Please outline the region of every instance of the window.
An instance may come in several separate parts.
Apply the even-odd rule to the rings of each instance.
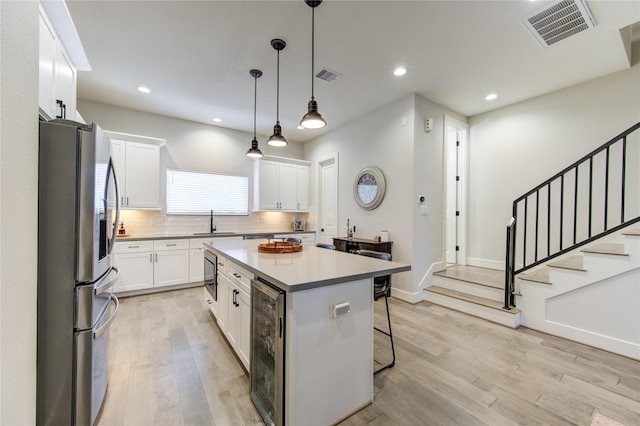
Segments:
[[[248,215],[248,177],[216,174],[167,169],[167,214],[197,215],[204,214],[209,214],[211,210],[218,215]]]

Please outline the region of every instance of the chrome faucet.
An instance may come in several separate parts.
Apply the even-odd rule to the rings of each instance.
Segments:
[[[217,228],[214,224],[214,215],[213,210],[211,210],[210,217],[210,233],[214,233],[217,229],[215,228]]]

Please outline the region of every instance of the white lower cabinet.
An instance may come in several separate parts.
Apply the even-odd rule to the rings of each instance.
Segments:
[[[115,293],[128,291],[148,289],[153,287],[154,270],[153,253],[153,241],[140,241],[136,242],[116,242],[114,249],[114,263],[119,269],[120,273],[113,290]]]
[[[114,292],[118,293],[128,291],[141,290],[158,287],[182,284],[189,282],[189,259],[188,240],[153,240],[130,242],[116,242],[114,249],[114,263],[120,270],[120,276],[114,286]]]
[[[225,257],[218,255],[218,291],[217,310],[206,289],[204,294],[205,299],[216,318],[217,323],[244,366],[249,372],[250,342],[250,311],[251,307],[250,290],[250,282],[253,276],[250,272],[228,261]]]

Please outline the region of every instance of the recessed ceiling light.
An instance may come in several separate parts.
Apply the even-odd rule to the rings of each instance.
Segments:
[[[144,86],[140,86],[139,88],[138,86],[138,91],[139,91],[146,94],[150,93],[150,89]]]
[[[496,99],[498,96],[497,94],[493,93],[489,94],[485,97],[485,100],[489,100],[488,101]]]
[[[303,126],[299,125],[298,124],[297,129],[301,130],[305,129]]]
[[[222,119],[215,117],[217,118],[213,118],[212,120],[217,123],[223,122],[222,121]]]
[[[394,70],[394,75],[396,76],[400,76],[405,75],[407,70],[403,67],[399,67]]]

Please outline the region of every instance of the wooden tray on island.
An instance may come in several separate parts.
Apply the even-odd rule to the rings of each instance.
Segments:
[[[302,244],[294,242],[270,242],[268,243],[263,243],[258,245],[258,251],[262,253],[275,253],[277,254],[298,252],[302,251]]]

